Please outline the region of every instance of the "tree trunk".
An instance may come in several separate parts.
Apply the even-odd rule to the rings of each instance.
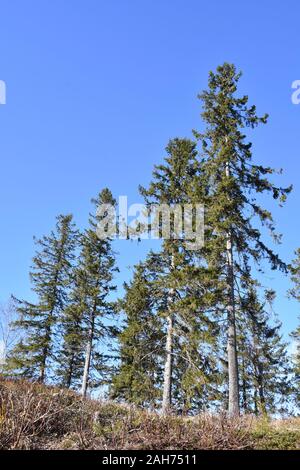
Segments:
[[[260,414],[265,415],[267,414],[265,398],[264,394],[263,377],[263,368],[261,364],[258,364],[258,383],[259,401]]]
[[[229,295],[229,304],[227,310],[227,321],[228,325],[227,340],[228,368],[229,399],[228,411],[230,416],[239,416],[239,392],[238,369],[237,353],[236,334],[235,307],[234,280],[233,252],[232,247],[232,235],[230,231],[227,235],[226,249],[227,253],[227,280]],[[226,177],[230,176],[229,166],[227,162],[226,169]]]
[[[45,380],[46,362],[46,356],[45,347],[43,351],[43,356],[42,363],[40,367],[40,370],[38,380],[39,383],[44,384]]]
[[[243,411],[246,412],[248,411],[248,407],[247,390],[247,384],[245,376],[246,374],[245,361],[243,357],[242,364],[242,393],[243,401],[242,405],[243,407]]]
[[[168,304],[169,314],[167,318],[167,325],[166,348],[165,346],[166,354],[166,358],[164,368],[164,381],[163,388],[162,411],[163,416],[170,413],[172,405],[172,380],[173,350],[173,314],[170,308],[170,304],[173,302],[174,296],[174,290],[172,287],[169,292],[168,300]],[[175,269],[174,268],[174,257],[172,254],[171,263],[171,270]]]
[[[166,357],[164,369],[164,380],[163,391],[162,410],[162,414],[165,415],[169,413],[171,409],[172,401],[171,391],[172,387],[172,367],[173,333],[173,318],[170,314],[167,319],[168,323],[167,331],[166,348]]]
[[[89,332],[89,336],[86,348],[85,360],[83,376],[82,383],[81,391],[81,395],[85,398],[87,393],[88,381],[89,377],[90,365],[91,361],[92,347],[94,332],[94,313],[91,322],[91,327]]]
[[[255,387],[254,394],[254,413],[257,417],[258,413],[258,406],[257,399],[258,401],[257,396],[257,390]]]
[[[72,354],[69,364],[67,375],[66,382],[66,388],[70,388],[71,387],[73,372],[74,359],[74,355]]]
[[[51,326],[47,325],[45,336],[46,342],[46,344],[43,348],[41,365],[40,366],[40,371],[38,381],[40,383],[45,383],[46,375],[46,367],[47,361],[49,354],[49,346],[51,338]],[[49,318],[51,318],[53,314],[53,308],[51,312]]]

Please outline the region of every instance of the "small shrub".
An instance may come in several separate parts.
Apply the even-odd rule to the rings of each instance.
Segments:
[[[273,422],[269,420],[263,419],[265,420],[258,420],[255,425],[251,433],[252,437],[255,442],[255,449],[268,449],[272,450],[276,449],[281,450],[295,450],[300,448],[300,428],[293,429],[291,425],[291,421],[284,422],[276,421]]]

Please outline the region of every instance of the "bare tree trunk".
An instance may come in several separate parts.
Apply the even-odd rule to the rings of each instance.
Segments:
[[[86,351],[84,369],[82,383],[81,391],[81,395],[84,397],[86,397],[88,383],[88,379],[90,366],[91,357],[92,345],[90,338],[89,340],[86,347]]]
[[[84,398],[86,397],[88,384],[89,374],[91,361],[92,347],[94,332],[94,313],[91,322],[91,328],[90,328],[88,341],[86,347],[85,361],[82,381],[81,394]]]
[[[38,382],[43,384],[45,382],[45,378],[46,362],[46,356],[47,352],[45,352],[45,347],[43,351],[43,356],[42,363],[40,367],[39,377],[37,378]]]
[[[173,342],[173,318],[170,314],[167,319],[168,323],[167,331],[166,346],[166,357],[164,369],[164,380],[163,391],[162,410],[162,414],[166,415],[170,412],[172,404],[172,397],[171,393],[172,385],[172,364]]]
[[[173,354],[173,314],[170,308],[170,304],[173,302],[174,296],[174,289],[170,289],[168,299],[168,304],[169,314],[167,318],[167,328],[166,345],[165,349],[166,353],[166,358],[164,368],[163,398],[162,401],[162,414],[164,415],[168,414],[171,410],[172,404],[172,376]],[[171,263],[171,269],[175,268],[174,267],[174,256],[172,256]]]
[[[48,325],[46,331],[46,340],[47,342],[43,349],[42,357],[42,361],[40,366],[40,370],[38,380],[39,383],[45,383],[46,375],[46,367],[47,361],[49,354],[49,345],[51,338],[51,327],[52,326]],[[51,317],[52,315],[53,311],[52,313],[51,311]]]
[[[245,361],[243,357],[242,362],[242,387],[243,407],[243,411],[246,412],[248,411],[248,407],[247,390],[247,383],[245,378],[246,370],[245,365]]]
[[[264,393],[263,378],[263,369],[261,364],[258,364],[258,381],[259,401],[260,414],[265,415],[267,414],[265,397]]]
[[[72,354],[68,369],[66,381],[65,385],[67,389],[71,387],[73,372],[74,359],[74,354]]]
[[[257,394],[257,390],[255,387],[254,394],[254,413],[257,417],[258,413],[258,405],[257,400],[258,402]]]
[[[232,235],[230,231],[227,235],[226,249],[227,253],[227,281],[229,293],[229,304],[227,310],[227,324],[228,322],[227,340],[228,370],[229,398],[228,411],[230,416],[239,416],[239,391],[238,368],[236,334],[235,305],[234,282],[233,249],[232,251]],[[226,176],[230,177],[230,172],[228,162],[226,165]]]

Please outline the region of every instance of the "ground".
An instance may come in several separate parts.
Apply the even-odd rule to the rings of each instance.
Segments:
[[[111,450],[120,449],[127,450],[131,449],[158,450],[231,449],[283,449],[287,450],[300,449],[300,418],[292,418],[284,420],[259,419],[251,416],[247,416],[232,420],[223,415],[200,414],[192,418],[173,416],[163,417],[156,413],[147,412],[130,406],[118,404],[110,401],[104,402],[89,399],[83,400],[76,393],[62,389],[22,381],[0,380],[0,449],[100,449]]]

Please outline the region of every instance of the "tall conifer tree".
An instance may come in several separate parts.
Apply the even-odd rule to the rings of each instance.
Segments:
[[[17,310],[19,318],[15,323],[16,328],[22,330],[22,339],[10,354],[7,367],[14,374],[44,382],[55,358],[57,346],[57,326],[67,302],[68,292],[70,288],[74,257],[74,252],[77,242],[77,231],[72,220],[72,215],[59,215],[57,219],[56,229],[50,235],[34,240],[37,248],[30,274],[33,290],[37,297],[37,302],[30,302],[16,299]]]
[[[257,220],[269,229],[276,240],[273,221],[271,213],[258,204],[256,194],[270,193],[272,197],[282,203],[291,189],[278,187],[267,178],[275,172],[272,168],[265,167],[252,161],[251,143],[246,141],[245,128],[255,128],[258,124],[267,122],[267,115],[258,118],[255,106],[248,106],[248,96],[237,97],[236,91],[241,74],[236,72],[234,65],[226,63],[218,67],[216,73],[210,72],[207,90],[199,96],[203,104],[202,118],[207,128],[202,132],[193,132],[202,144],[201,170],[203,179],[202,187],[206,188],[205,204],[207,233],[205,238],[208,263],[218,260],[221,266],[220,281],[224,287],[224,295],[222,301],[227,313],[227,340],[229,397],[229,413],[236,416],[239,412],[239,386],[236,329],[236,287],[241,277],[245,282],[250,276],[250,259],[259,264],[265,257],[270,261],[272,269],[280,269],[286,272],[286,266],[274,252],[265,244],[257,227]]]
[[[96,371],[97,378],[105,372],[105,355],[98,347],[100,342],[105,340],[110,334],[113,331],[109,324],[109,319],[114,311],[113,305],[109,298],[109,294],[116,288],[112,283],[114,273],[117,269],[115,263],[115,255],[112,249],[112,242],[110,237],[100,239],[97,233],[97,226],[103,216],[97,216],[97,209],[102,205],[109,204],[114,207],[115,202],[109,189],[105,188],[99,194],[97,198],[93,200],[94,205],[96,209],[96,215],[91,215],[89,222],[90,225],[83,235],[81,241],[81,253],[79,259],[79,266],[76,277],[76,286],[75,286],[77,302],[82,316],[82,326],[84,330],[85,343],[84,362],[81,390],[82,395],[86,396],[88,386],[93,384],[91,371]]]
[[[170,239],[165,239],[162,244],[162,249],[157,256],[152,257],[152,269],[158,273],[157,285],[164,303],[161,307],[160,313],[165,319],[165,348],[162,411],[165,415],[171,410],[175,395],[179,397],[181,393],[175,392],[174,377],[174,365],[181,363],[181,370],[187,371],[201,382],[199,375],[199,343],[200,339],[204,342],[212,338],[213,323],[209,321],[205,312],[209,307],[211,300],[208,285],[210,281],[207,276],[206,267],[201,265],[201,248],[192,250],[187,247],[187,240],[171,234]],[[199,168],[197,157],[196,144],[189,139],[175,139],[170,141],[167,147],[167,155],[163,164],[156,166],[153,175],[153,179],[148,189],[140,188],[141,193],[144,197],[148,205],[161,205],[166,204],[171,210],[178,206],[184,211],[187,205],[193,206],[200,203],[199,196]],[[187,357],[195,354],[198,350],[198,356],[193,362]],[[189,381],[187,375],[183,379],[187,385]],[[171,218],[171,227],[175,222],[175,218]],[[163,233],[164,229],[160,222],[159,227]],[[205,371],[202,367],[200,374],[205,375]],[[182,366],[183,357],[186,364]],[[179,367],[175,373],[179,374]]]

